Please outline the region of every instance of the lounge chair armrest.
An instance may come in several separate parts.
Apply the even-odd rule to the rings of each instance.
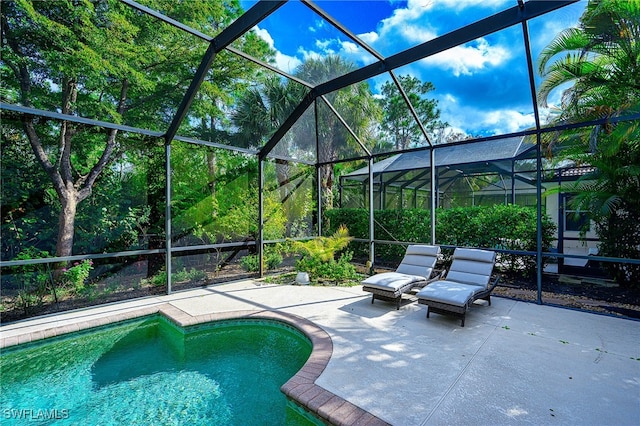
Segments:
[[[423,288],[428,285],[434,282],[444,279],[444,278],[446,274],[446,269],[439,272],[433,277],[422,281],[416,282],[413,288]]]
[[[488,291],[490,292],[494,290],[494,289],[497,285],[500,279],[501,279],[501,275],[498,274],[493,281],[488,287]]]
[[[443,270],[438,272],[434,277],[427,280],[427,284],[429,284],[436,281],[444,279],[448,270],[444,269]]]

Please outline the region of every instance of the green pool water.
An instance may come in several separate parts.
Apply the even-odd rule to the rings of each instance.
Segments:
[[[236,320],[211,323],[181,329],[159,315],[110,326],[4,350],[0,358],[0,420],[1,424],[148,425],[284,425],[320,424],[287,401],[279,388],[301,368],[308,358],[312,349],[310,341],[298,331],[282,323],[266,320]]]

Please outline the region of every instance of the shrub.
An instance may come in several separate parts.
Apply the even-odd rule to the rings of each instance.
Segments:
[[[453,208],[436,210],[436,242],[441,245],[531,251],[535,251],[537,246],[537,213],[535,208],[512,205],[495,205],[490,207],[482,206]],[[374,210],[375,226],[375,238],[379,240],[393,240],[428,244],[431,240],[430,211],[422,209],[409,209],[405,210]],[[357,231],[351,234],[358,238],[368,238],[369,215],[367,209],[333,209],[325,212],[332,224],[341,223]],[[534,256],[499,254],[498,260],[507,271],[519,270],[528,273],[535,271],[536,261]],[[405,249],[402,245],[380,245],[376,246],[376,257],[394,263],[403,257]],[[549,248],[553,242],[556,225],[545,214],[542,219],[542,242],[544,250]],[[356,256],[365,258],[368,254],[367,243],[350,246]]]
[[[321,261],[327,262],[335,259],[336,253],[347,247],[349,243],[353,238],[349,234],[348,228],[341,224],[336,231],[329,237],[320,237],[305,241],[296,241],[292,242],[292,250],[305,256],[315,258]]]
[[[404,210],[374,210],[374,233],[377,240],[393,240],[429,243],[431,234],[430,211],[422,209],[408,209]],[[329,234],[335,232],[335,225],[345,225],[349,230],[350,235],[356,238],[368,239],[369,231],[369,214],[367,209],[334,209],[325,211],[326,216],[330,219],[331,226],[325,230]],[[385,259],[401,259],[406,249],[399,245],[376,245],[376,256]],[[368,257],[368,244],[359,242],[352,242],[349,247],[357,257]]]
[[[81,262],[75,262],[74,265],[68,268],[63,268],[59,279],[63,286],[72,287],[77,292],[82,292],[85,288],[85,282],[88,278],[94,262],[88,259]]]
[[[341,254],[337,261],[333,259],[326,261],[322,261],[319,257],[305,256],[296,262],[296,270],[309,273],[310,280],[315,281],[322,279],[339,282],[356,279],[359,277],[354,265],[351,263],[352,257],[352,253],[348,251]]]
[[[264,258],[265,260],[265,266],[267,270],[276,269],[283,261],[283,257],[279,250],[276,250],[265,248]],[[240,261],[243,268],[249,272],[259,272],[259,255],[245,255]]]
[[[172,272],[171,276],[172,278],[172,282],[178,282],[199,281],[204,280],[208,277],[205,271],[192,268],[188,271],[185,267]],[[155,275],[149,278],[141,279],[141,285],[151,285],[155,287],[160,287],[167,284],[167,274],[164,268]]]
[[[325,279],[339,282],[353,279],[357,277],[357,273],[354,266],[351,262],[353,254],[349,252],[342,253],[336,261],[336,254],[347,247],[352,238],[349,234],[348,228],[342,225],[329,237],[320,237],[304,242],[296,241],[292,243],[292,250],[303,255],[296,263],[296,270],[302,272],[307,272],[312,280]]]
[[[22,310],[27,316],[31,309],[41,305],[48,292],[49,283],[51,285],[51,289],[56,300],[55,288],[52,281],[46,264],[32,264],[12,267],[11,271],[16,274],[14,281],[18,283],[19,290],[17,296],[14,300],[15,307]],[[42,258],[46,258],[50,256],[48,252],[40,250],[34,247],[28,247],[19,253],[14,260],[25,260]]]
[[[640,211],[633,211],[620,209],[606,216],[597,218],[595,222],[595,229],[600,238],[600,242],[598,246],[600,256],[621,257],[631,259],[636,259],[640,258]],[[604,267],[616,281],[624,286],[640,288],[640,265],[636,264],[628,264],[613,262],[602,262]]]

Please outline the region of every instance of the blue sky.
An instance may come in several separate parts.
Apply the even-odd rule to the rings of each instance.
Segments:
[[[442,120],[447,122],[452,130],[480,136],[513,132],[530,127],[534,124],[533,112],[521,26],[515,26],[396,70],[397,75],[409,74],[423,81],[431,81],[437,89],[428,96],[437,99],[442,113]],[[419,0],[397,1],[382,0],[372,1],[362,0],[334,1],[316,1],[317,5],[385,57],[389,56],[516,5],[516,0]],[[372,62],[374,58],[298,1],[290,1],[255,28],[257,32],[276,52],[277,68],[291,72],[307,58],[339,54],[359,68]],[[586,5],[586,1],[581,1],[529,22],[533,59],[562,29],[576,25]],[[390,78],[387,74],[368,81],[375,93]],[[559,102],[560,91],[549,100],[551,106]],[[243,7],[249,8],[254,2],[243,1]],[[544,118],[548,111],[540,111]]]

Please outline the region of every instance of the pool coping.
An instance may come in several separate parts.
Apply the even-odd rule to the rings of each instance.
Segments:
[[[216,321],[236,319],[263,319],[279,321],[295,328],[302,332],[312,343],[312,351],[308,359],[301,369],[282,386],[281,390],[289,399],[329,424],[339,426],[358,426],[362,425],[377,426],[389,425],[390,424],[339,396],[314,383],[325,369],[331,358],[333,351],[333,343],[329,334],[316,324],[300,316],[275,310],[244,310],[213,313],[193,316],[169,303],[157,305],[139,308],[125,312],[115,313],[71,324],[55,326],[41,330],[0,338],[0,349],[53,337],[150,315],[160,314],[181,327],[186,327]]]

